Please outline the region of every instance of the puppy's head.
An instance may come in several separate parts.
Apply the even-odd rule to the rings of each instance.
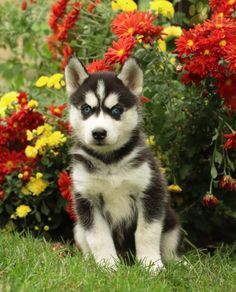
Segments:
[[[126,143],[127,143],[138,125],[139,119],[138,115],[139,101],[139,96],[141,95],[143,86],[143,74],[135,59],[131,58],[126,61],[118,75],[111,72],[98,72],[93,74],[89,74],[79,60],[75,57],[70,59],[65,71],[66,87],[70,100],[70,109],[69,113],[70,123],[74,133],[81,143],[94,150],[101,152],[109,152],[119,148]]]

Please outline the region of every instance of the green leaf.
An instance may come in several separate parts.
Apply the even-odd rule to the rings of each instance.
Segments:
[[[217,174],[217,170],[214,163],[211,168],[211,177],[214,179],[217,177],[218,173]]]
[[[221,164],[223,160],[223,156],[220,152],[216,151],[215,150],[215,154],[214,161],[220,165]]]

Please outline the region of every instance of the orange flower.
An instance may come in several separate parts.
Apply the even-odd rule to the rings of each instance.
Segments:
[[[59,106],[54,106],[54,104],[53,104],[49,106],[48,109],[54,116],[61,117],[63,112],[66,107],[66,104],[63,104]]]
[[[105,55],[105,61],[109,64],[113,64],[118,63],[123,64],[127,59],[130,55],[136,43],[136,42],[133,38],[129,37],[125,37],[127,38],[120,38],[117,42],[115,41],[112,42],[112,48],[109,48],[107,53]]]
[[[218,200],[219,201],[215,195],[207,193],[203,198],[202,200],[202,204],[207,207],[214,207],[218,204]]]

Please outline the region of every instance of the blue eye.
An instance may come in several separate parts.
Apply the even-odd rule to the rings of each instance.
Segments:
[[[111,115],[116,118],[119,118],[123,112],[123,110],[122,106],[118,105],[114,106],[111,110]]]
[[[82,114],[87,115],[91,113],[92,113],[92,108],[88,105],[86,104],[82,106],[81,109]]]

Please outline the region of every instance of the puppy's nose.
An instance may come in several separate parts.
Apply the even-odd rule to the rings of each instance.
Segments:
[[[104,140],[107,134],[107,131],[102,128],[97,128],[92,131],[92,135],[95,140],[100,141]]]

